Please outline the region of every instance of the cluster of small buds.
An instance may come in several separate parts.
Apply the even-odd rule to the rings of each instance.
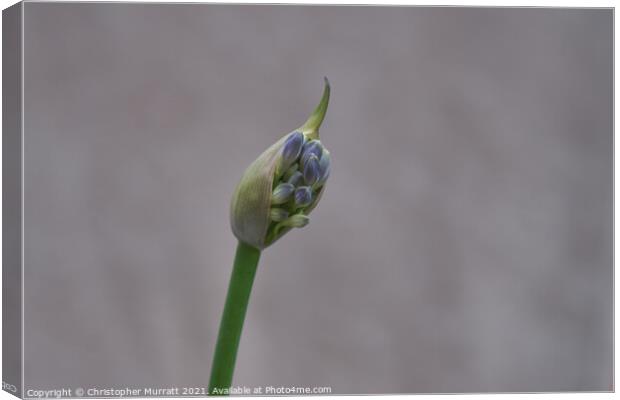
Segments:
[[[295,131],[287,137],[282,148],[281,157],[276,172],[271,200],[272,207],[270,211],[270,218],[272,222],[269,230],[275,234],[284,227],[299,228],[308,224],[309,219],[305,212],[318,198],[318,194],[329,176],[331,162],[329,153],[317,139],[309,140],[299,131]]]

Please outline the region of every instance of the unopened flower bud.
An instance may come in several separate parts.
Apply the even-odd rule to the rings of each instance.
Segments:
[[[271,200],[271,204],[277,205],[285,203],[290,199],[291,199],[292,195],[295,190],[295,188],[292,184],[288,183],[282,183],[277,186],[273,191]]]
[[[321,175],[320,167],[319,165],[319,161],[315,155],[311,154],[304,166],[303,173],[304,179],[307,185],[312,185],[318,181]]]
[[[289,167],[284,174],[282,178],[283,181],[288,181],[299,169],[299,164],[297,163],[295,163]]]
[[[299,156],[305,141],[304,135],[300,131],[296,131],[291,134],[286,139],[282,148],[282,152],[280,161],[280,165],[278,167],[278,171],[284,171],[291,166]]]
[[[301,214],[295,214],[286,220],[280,223],[284,226],[299,228],[306,226],[309,222],[309,217],[305,215]]]
[[[312,155],[316,156],[318,160],[322,154],[323,146],[319,140],[314,140],[307,142],[304,146],[302,150],[301,157],[301,165],[304,166],[305,164]]]
[[[232,197],[230,212],[231,227],[236,237],[242,242],[259,249],[263,249],[276,241],[292,228],[305,226],[309,220],[307,215],[315,208],[324,190],[322,187],[317,187],[316,183],[325,176],[321,163],[322,156],[325,151],[319,139],[319,130],[328,106],[330,91],[329,83],[326,79],[322,98],[315,110],[301,127],[284,136],[261,154],[245,171]],[[303,205],[303,214],[288,216],[294,206],[296,201]],[[301,191],[298,200],[295,194],[295,187],[305,183],[308,187]]]
[[[315,187],[320,187],[324,183],[325,183],[331,171],[331,157],[329,152],[325,148],[321,157],[319,161],[320,177],[316,184],[315,183]]]
[[[301,172],[297,171],[296,171],[288,178],[287,182],[295,186],[297,186],[301,183],[303,179],[303,175]]]
[[[312,202],[312,190],[306,186],[302,186],[304,187],[299,187],[295,190],[294,197],[295,206],[299,209],[308,205]]]
[[[289,214],[288,211],[285,210],[281,208],[272,208],[270,211],[270,218],[272,221],[279,222],[283,221],[288,218]]]

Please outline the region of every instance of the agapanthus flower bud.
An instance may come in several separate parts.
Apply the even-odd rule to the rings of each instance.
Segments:
[[[289,212],[281,208],[272,208],[270,211],[270,218],[272,221],[279,222],[283,221],[288,218],[289,214]]]
[[[304,135],[300,131],[295,131],[287,137],[282,148],[282,154],[280,160],[280,164],[278,167],[279,171],[284,171],[296,161],[300,154],[305,141]]]
[[[277,205],[286,203],[289,199],[290,200],[295,190],[295,188],[292,184],[288,183],[280,183],[273,191],[271,200],[271,204]]]
[[[331,157],[329,152],[325,148],[319,162],[320,176],[319,180],[315,184],[316,187],[320,187],[328,178],[331,171]]]
[[[299,164],[297,163],[295,163],[289,167],[284,174],[282,178],[283,181],[289,181],[289,180],[299,169]]]
[[[295,171],[287,180],[287,182],[295,186],[297,186],[302,182],[303,178],[303,174],[299,171]]]
[[[323,147],[319,140],[313,140],[308,142],[304,146],[302,150],[301,157],[301,165],[304,166],[308,159],[313,155],[317,157],[317,159],[321,158]]]
[[[312,185],[318,181],[320,177],[321,173],[318,158],[312,153],[306,162],[304,166],[303,173],[304,179],[307,185]]]
[[[279,224],[284,227],[293,227],[300,228],[305,226],[309,223],[309,219],[306,215],[300,214],[295,214]]]
[[[329,170],[329,160],[321,162],[326,151],[319,139],[319,130],[328,106],[330,91],[329,82],[325,78],[325,86],[322,98],[315,110],[302,126],[283,137],[266,150],[247,168],[232,197],[230,218],[233,232],[240,241],[257,248],[262,249],[272,244],[292,228],[305,226],[309,220],[308,215],[316,206],[324,191],[325,170]]]
[[[312,200],[312,192],[311,188],[306,186],[301,186],[303,187],[298,187],[295,191],[294,196],[294,200],[296,208],[301,208],[306,206],[310,204]]]

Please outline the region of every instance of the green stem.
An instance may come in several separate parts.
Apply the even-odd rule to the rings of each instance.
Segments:
[[[213,360],[209,388],[209,394],[214,395],[221,394],[224,389],[230,388],[234,371],[237,352],[249,299],[260,255],[260,250],[242,242],[239,242],[237,248],[230,282],[224,309],[220,325],[218,337]]]

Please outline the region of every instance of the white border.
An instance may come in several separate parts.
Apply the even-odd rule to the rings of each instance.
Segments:
[[[24,248],[25,243],[24,226],[25,228],[24,197],[25,167],[24,158],[25,153],[24,138],[24,127],[25,119],[24,114],[25,108],[24,95],[25,81],[24,77],[25,37],[25,19],[24,17],[25,3],[22,3],[21,10],[21,81],[21,140],[21,294],[22,298],[21,305],[21,384],[22,398],[25,390],[25,370],[24,366],[25,354],[24,336],[25,328],[25,282],[24,275],[25,265],[24,260],[25,252]]]

